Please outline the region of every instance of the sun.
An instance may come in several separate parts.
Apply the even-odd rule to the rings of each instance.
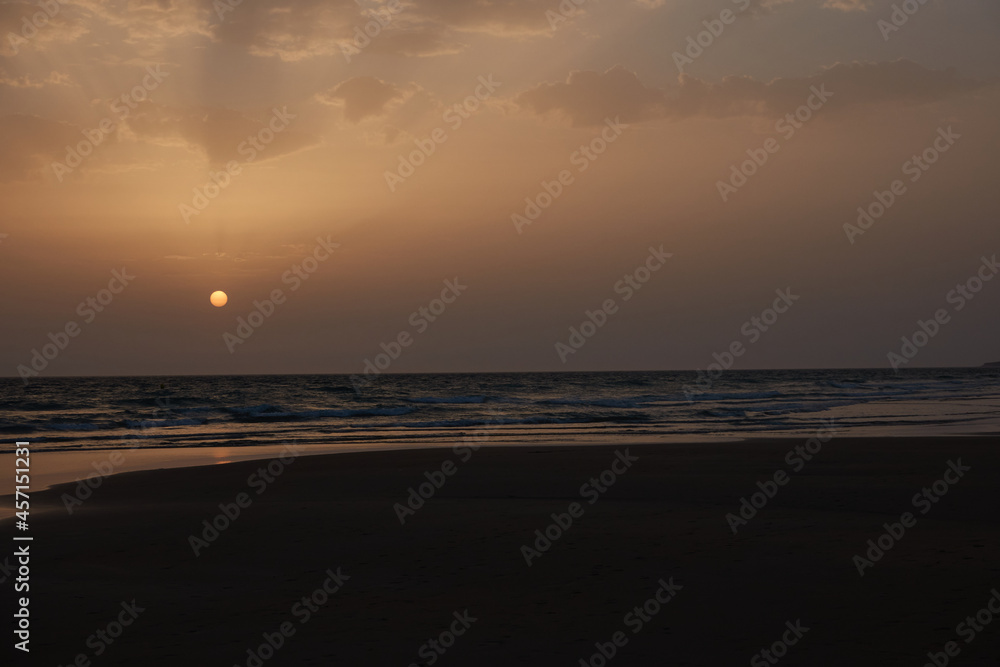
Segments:
[[[226,293],[222,291],[216,291],[211,294],[210,298],[210,302],[215,306],[220,308],[226,305],[228,301],[228,297]]]

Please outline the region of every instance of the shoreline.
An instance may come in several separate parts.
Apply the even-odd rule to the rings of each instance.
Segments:
[[[273,457],[283,449],[287,443],[271,445],[200,447],[180,447],[47,450],[32,454],[32,493],[46,491],[56,486],[71,484],[95,475],[103,478],[124,473],[215,466],[244,461],[265,460]],[[691,446],[726,443],[733,444],[763,444],[779,442],[805,442],[812,436],[761,437],[706,437],[698,439],[685,437],[654,442],[645,437],[615,439],[611,444],[605,441],[508,441],[484,443],[480,447],[499,448],[548,447],[570,448],[577,447],[631,446],[654,447]],[[417,442],[379,443],[362,446],[355,443],[340,445],[302,445],[300,456],[322,456],[340,454],[449,449],[469,445],[465,440],[422,440]],[[833,438],[837,440],[912,440],[950,438],[961,439],[1000,438],[1000,433],[982,432],[970,432],[945,435],[936,434],[920,436],[905,434],[873,437],[848,435]],[[13,480],[6,476],[0,479],[0,521],[12,517]],[[0,452],[0,469],[12,471],[15,454]],[[34,466],[40,460],[47,469],[39,474]]]
[[[32,454],[32,493],[46,491],[56,486],[71,484],[95,475],[105,478],[114,475],[135,472],[216,466],[237,462],[270,459],[282,450],[287,443],[271,445],[204,447],[180,447],[47,450]],[[779,436],[738,437],[670,438],[655,442],[645,437],[615,439],[612,443],[605,441],[514,441],[484,442],[480,447],[499,448],[546,447],[572,448],[577,447],[630,446],[655,447],[692,446],[715,444],[765,444],[779,442],[805,442],[812,436]],[[362,446],[357,443],[301,446],[300,456],[306,456],[422,450],[432,451],[467,446],[467,440],[424,440],[413,442],[382,442]],[[834,436],[834,440],[872,440],[889,441],[951,438],[965,440],[1000,438],[1000,433],[984,432],[968,432],[945,435],[935,434],[918,436],[906,434],[873,437],[861,435]],[[13,479],[5,475],[0,481],[0,522],[12,516]],[[13,471],[14,453],[0,453],[0,469]],[[40,460],[46,469],[39,474],[35,466]]]
[[[241,461],[270,459],[289,443],[271,445],[204,447],[179,447],[48,450],[32,454],[32,492],[44,491],[56,486],[71,483],[95,474],[102,477],[133,472],[222,465]],[[466,440],[423,440],[412,442],[380,442],[369,445],[350,444],[304,445],[300,447],[302,456],[318,456],[338,454],[419,450],[439,450],[469,445]],[[581,447],[606,446],[607,442],[558,442],[525,440],[484,443],[480,447]],[[721,442],[736,442],[743,439],[719,437],[699,440],[687,440],[652,442],[645,438],[619,440],[624,445],[661,446],[673,444],[691,444]],[[7,502],[13,494],[13,479],[0,478],[0,520],[9,518]],[[0,470],[13,470],[14,453],[0,453]],[[47,469],[39,474],[33,465],[40,461]],[[111,472],[104,474],[110,464]]]

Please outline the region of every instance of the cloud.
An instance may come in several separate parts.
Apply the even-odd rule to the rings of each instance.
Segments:
[[[100,44],[123,44],[144,57],[161,56],[170,39],[196,34],[259,57],[275,57],[288,62],[341,54],[344,49],[353,46],[357,34],[364,35],[368,24],[379,24],[379,31],[364,48],[372,53],[422,57],[456,54],[466,47],[455,33],[472,32],[514,37],[547,34],[553,30],[545,13],[559,9],[558,1],[541,0],[401,0],[401,11],[390,13],[385,0],[361,3],[354,0],[240,0],[167,0],[52,0],[61,11],[40,31],[37,39],[70,41],[90,31],[104,38],[108,27],[115,29],[113,38]],[[24,2],[0,3],[0,25],[3,34],[19,31],[23,19],[38,12],[38,6]],[[2,47],[4,55],[14,54],[6,39]],[[658,0],[643,0],[646,4],[655,6]]]
[[[725,77],[717,84],[682,74],[677,85],[662,89],[644,86],[634,73],[618,65],[604,72],[582,71],[572,72],[565,83],[543,83],[518,95],[514,100],[521,108],[540,115],[554,114],[567,118],[573,127],[598,126],[608,117],[620,116],[624,122],[695,117],[725,117],[751,115],[781,115],[803,104],[813,87],[825,86],[832,96],[828,106],[833,109],[856,105],[869,105],[900,102],[919,103],[934,101],[973,90],[979,86],[978,82],[960,76],[955,69],[931,70],[906,60],[877,63],[838,63],[811,76],[799,78],[779,78],[766,82],[743,76]]]
[[[274,56],[286,61],[296,61],[319,56],[347,53],[354,57],[360,50],[368,53],[420,57],[454,54],[463,50],[466,46],[451,36],[449,26],[421,13],[415,4],[402,4],[402,11],[392,13],[383,7],[379,10],[365,10],[352,0],[279,0],[265,4],[249,5],[250,0],[246,0],[212,29],[213,37],[220,42],[241,47],[254,55],[265,57]]]
[[[243,161],[249,148],[248,140],[266,127],[269,118],[264,121],[255,120],[237,111],[218,107],[203,107],[173,108],[143,101],[127,120],[127,128],[134,138],[165,146],[177,146],[201,153],[213,164],[223,164],[231,160]],[[273,133],[273,140],[266,145],[258,139],[258,144],[263,146],[263,150],[256,150],[256,161],[269,160],[319,145],[320,139],[314,135],[289,129]]]
[[[616,66],[603,73],[592,71],[576,71],[571,73],[565,83],[544,83],[517,96],[516,103],[539,114],[560,113],[569,117],[573,126],[589,126],[600,125],[607,118],[619,115],[629,122],[641,121],[661,116],[664,102],[664,92],[660,90],[644,86],[635,74],[621,66]]]
[[[410,57],[426,57],[457,54],[465,50],[466,45],[453,38],[448,31],[438,26],[417,26],[415,27],[399,28],[391,27],[378,35],[366,49],[367,53],[405,56]]]
[[[47,85],[72,85],[68,75],[53,71],[43,79],[36,79],[29,75],[11,76],[0,70],[0,86],[19,88],[36,89],[44,87]]]
[[[369,20],[354,0],[270,0],[263,2],[244,1],[232,11],[225,14],[224,19],[212,28],[214,37],[221,42],[242,47],[252,54],[260,56],[275,56],[286,61],[296,61],[311,57],[342,52],[340,44],[350,37],[355,26],[361,26]]]
[[[2,2],[0,6],[0,55],[10,57],[15,56],[23,50],[42,47],[52,43],[60,42],[65,43],[74,41],[88,32],[83,20],[83,13],[71,5],[55,2],[52,6],[58,9],[50,14],[39,5],[25,2]]]
[[[80,128],[72,124],[54,121],[32,115],[16,114],[0,118],[0,144],[5,148],[0,154],[0,181],[5,182],[24,180],[40,176],[54,161],[63,159],[68,145],[81,141]]]
[[[291,62],[322,56],[339,55],[377,15],[383,17],[381,28],[365,48],[373,53],[410,57],[451,55],[465,50],[465,45],[456,35],[463,33],[482,33],[514,39],[551,34],[554,28],[549,19],[553,12],[571,18],[586,13],[592,0],[576,5],[571,14],[563,14],[558,0],[401,0],[401,11],[394,14],[387,11],[387,0],[360,3],[355,0],[240,0],[163,0],[51,0],[60,10],[45,22],[31,39],[13,46],[6,37],[0,45],[0,53],[13,56],[18,50],[52,42],[70,42],[91,31],[103,49],[115,43],[127,46],[132,53],[122,59],[162,57],[170,39],[198,35],[261,57],[272,57]],[[39,14],[39,6],[28,2],[0,2],[0,35],[20,34],[26,19]],[[825,8],[843,11],[867,10],[873,0],[821,0]],[[765,13],[798,0],[750,0],[749,13]],[[666,0],[633,0],[630,6],[643,10],[664,7]]]
[[[357,34],[365,35],[365,26],[375,23],[379,25],[379,33],[368,32],[361,47],[366,53],[419,57],[456,54],[464,50],[465,45],[453,35],[453,31],[482,32],[498,35],[544,34],[551,30],[545,12],[555,7],[550,0],[482,0],[478,2],[463,0],[414,0],[402,3],[402,10],[394,14],[383,7],[378,10],[364,10],[353,0],[276,0],[266,3],[253,4],[245,0],[234,11],[226,14],[224,20],[213,26],[212,33],[217,41],[241,47],[257,56],[275,56],[287,61],[296,61],[318,56],[338,54],[345,49],[359,48],[355,41]]]
[[[825,0],[822,6],[827,9],[831,9],[845,12],[866,11],[870,10],[872,6],[871,0]]]
[[[363,25],[367,19],[360,5],[353,0],[211,0],[124,0],[112,3],[105,0],[68,0],[73,4],[86,10],[92,18],[125,32],[124,42],[148,52],[162,48],[167,40],[188,35],[200,35],[230,46],[235,46],[253,55],[292,61],[340,52],[340,43],[348,38],[354,26]]]
[[[442,112],[446,107],[440,100],[417,83],[393,84],[371,76],[358,76],[346,80],[328,90],[315,95],[315,99],[323,104],[341,109],[345,120],[355,125],[362,124],[358,134],[367,144],[381,146],[393,144],[416,134],[431,131],[428,122],[440,125]]]
[[[749,0],[745,11],[750,14],[756,17],[764,16],[772,13],[779,7],[796,2],[798,0]]]
[[[360,76],[346,80],[327,92],[319,93],[316,98],[322,103],[340,106],[344,109],[344,116],[349,122],[357,123],[367,117],[375,117],[384,115],[389,104],[394,101],[402,101],[405,97],[405,93],[402,89],[371,76]]]
[[[546,12],[559,10],[559,3],[552,0],[480,0],[475,2],[468,0],[413,0],[411,12],[421,20],[435,22],[461,31],[480,32],[503,36],[518,36],[549,33],[551,28]],[[586,11],[574,3],[578,12]]]
[[[249,137],[255,137],[258,144],[253,158],[256,163],[273,159],[319,145],[320,139],[314,135],[290,129],[274,132],[271,143],[262,142],[258,134],[271,119],[270,114],[261,122],[236,111],[211,107],[173,108],[156,105],[151,102],[141,102],[118,126],[118,130],[108,138],[108,142],[124,140],[141,141],[156,145],[179,147],[204,155],[212,164],[220,165],[232,160],[247,161],[249,152]],[[81,127],[32,115],[16,114],[0,118],[0,144],[5,148],[0,154],[0,182],[31,179],[43,175],[54,162],[64,160],[69,146],[79,144],[85,140]],[[112,171],[122,165],[104,165],[100,169]]]
[[[153,42],[189,34],[209,35],[209,23],[215,15],[214,0],[125,0],[121,2],[109,2],[105,0],[71,0],[72,4],[85,9],[93,16],[107,24],[125,30],[125,43],[147,45]]]
[[[771,14],[781,7],[799,2],[799,0],[748,0],[747,12],[755,16],[759,17]],[[845,12],[866,11],[871,8],[873,0],[822,0],[821,8]],[[811,3],[816,0],[807,0]]]

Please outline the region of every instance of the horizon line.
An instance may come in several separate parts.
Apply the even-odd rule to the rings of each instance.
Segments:
[[[586,374],[645,373],[692,373],[705,372],[705,369],[653,369],[651,370],[574,370],[490,371],[421,371],[386,373],[380,373],[375,377],[394,377],[424,375],[479,375]],[[129,375],[49,375],[32,378],[31,382],[48,379],[178,378],[258,377],[285,377],[294,376],[313,377],[354,376],[360,373],[329,372],[325,373],[265,373],[167,374]],[[987,362],[978,366],[919,366],[894,370],[890,367],[813,367],[724,369],[722,374],[745,372],[823,371],[890,371],[894,373],[924,370],[954,370],[989,369],[996,366],[999,362]],[[0,376],[0,380],[22,380],[19,375]]]

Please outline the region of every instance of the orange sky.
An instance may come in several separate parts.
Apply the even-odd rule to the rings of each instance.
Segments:
[[[889,2],[857,0],[614,1],[459,1],[247,0],[230,6],[203,0],[53,1],[46,9],[20,2],[0,3],[0,278],[3,282],[2,374],[13,375],[70,323],[81,329],[40,371],[41,375],[356,372],[404,331],[414,336],[392,371],[702,369],[787,287],[802,298],[738,360],[742,368],[888,366],[887,355],[933,313],[998,250],[996,176],[1000,8],[976,0],[929,1],[903,21]],[[963,365],[998,360],[999,281],[987,282],[921,353],[918,365]],[[610,297],[620,308],[565,364],[555,347]],[[660,246],[673,256],[626,302],[615,286]],[[421,332],[410,319],[455,278],[469,287]],[[249,338],[232,348],[224,338],[278,289],[284,299]],[[122,268],[136,277],[90,320],[79,306],[99,294]],[[848,227],[898,180],[894,202],[863,234]],[[304,279],[287,278],[321,243],[337,245]],[[207,300],[215,289],[228,292],[229,304],[217,310]]]

